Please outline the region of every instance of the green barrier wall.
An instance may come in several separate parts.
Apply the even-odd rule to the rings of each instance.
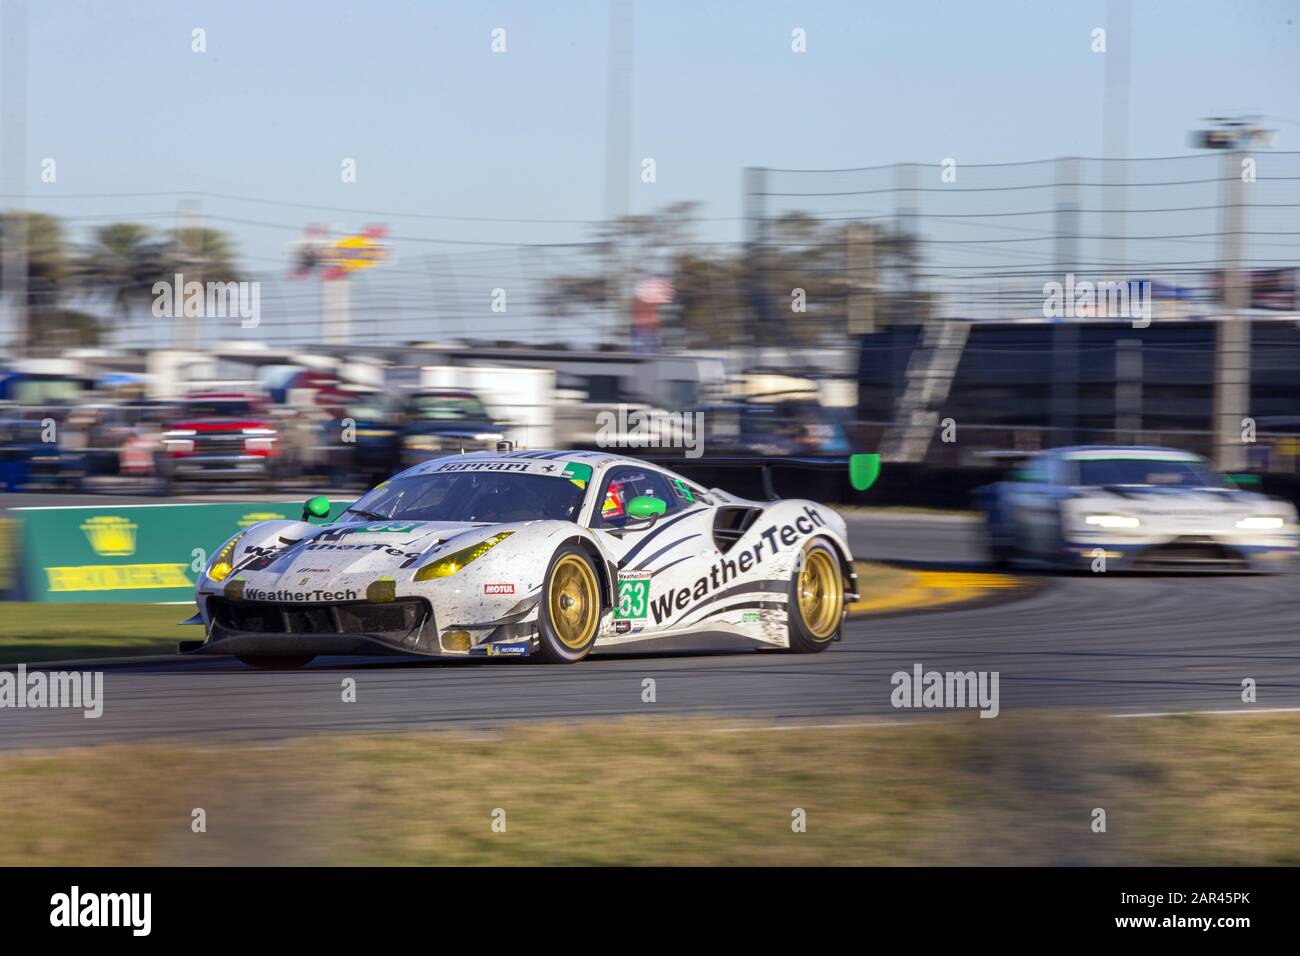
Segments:
[[[9,514],[17,523],[17,597],[24,600],[59,602],[159,602],[192,600],[197,570],[231,535],[259,521],[281,518],[300,519],[302,502],[232,503],[12,509]],[[337,516],[351,502],[332,502],[331,517]]]

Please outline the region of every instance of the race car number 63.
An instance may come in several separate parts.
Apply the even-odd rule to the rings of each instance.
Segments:
[[[640,619],[646,616],[649,586],[649,579],[620,580],[618,591],[618,605],[615,615],[615,619]]]

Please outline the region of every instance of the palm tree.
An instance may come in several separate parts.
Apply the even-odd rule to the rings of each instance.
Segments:
[[[41,213],[9,210],[0,215],[0,255],[8,256],[16,252],[25,260],[25,300],[26,328],[20,330],[19,340],[26,349],[41,343],[41,323],[57,306],[69,275],[69,267],[61,224],[57,218]],[[0,269],[0,283],[11,278],[9,268]],[[11,242],[18,244],[22,251],[9,248]]]
[[[182,227],[160,234],[138,224],[125,222],[105,225],[95,230],[92,242],[83,249],[78,260],[78,276],[81,284],[90,294],[108,298],[123,323],[128,322],[133,314],[140,314],[155,299],[154,286],[159,282],[173,284],[178,273],[184,282],[235,282],[236,271],[232,243],[222,231],[197,227]]]
[[[153,297],[152,287],[156,281],[170,281],[166,259],[166,244],[146,227],[133,223],[122,222],[105,225],[95,229],[91,243],[81,249],[76,261],[77,282],[90,296],[106,299],[124,324],[129,322],[131,314]]]
[[[185,282],[224,282],[239,281],[233,246],[227,235],[220,230],[194,226],[184,226],[171,231],[165,245],[165,259],[169,280],[174,272],[182,274]]]

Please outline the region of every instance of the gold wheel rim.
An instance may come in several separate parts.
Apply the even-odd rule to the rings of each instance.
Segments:
[[[575,555],[562,556],[552,569],[548,603],[550,621],[557,636],[564,646],[573,650],[580,650],[590,642],[596,630],[599,617],[599,605],[597,583],[593,572],[587,562]]]
[[[842,615],[843,593],[842,580],[836,563],[825,550],[815,549],[805,553],[803,564],[797,579],[797,596],[800,613],[806,629],[814,639],[825,640],[835,633]]]

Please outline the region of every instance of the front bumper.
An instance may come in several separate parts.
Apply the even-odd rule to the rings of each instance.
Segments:
[[[270,469],[268,456],[248,455],[195,456],[165,459],[161,469],[169,477],[175,479],[201,478],[206,479],[233,478],[258,478],[267,475]]]
[[[1296,565],[1297,550],[1294,544],[1252,544],[1226,537],[1210,535],[1181,535],[1171,538],[1152,541],[1099,541],[1075,539],[1066,541],[1064,560],[1071,567],[1091,569],[1099,557],[1104,558],[1106,570],[1182,572],[1286,572]]]
[[[206,604],[209,618],[208,639],[192,653],[257,656],[270,655],[343,655],[404,654],[435,656],[443,654],[431,608],[424,599],[406,598],[384,603],[352,602],[325,604],[251,602],[211,596]]]
[[[207,639],[202,642],[181,642],[180,653],[247,656],[286,656],[413,655],[431,657],[502,656],[529,656],[536,648],[536,623],[523,621],[526,611],[480,624],[453,625],[445,634],[440,632],[432,608],[424,598],[404,597],[387,602],[355,601],[335,603],[279,603],[236,600],[221,596],[199,597],[207,609]],[[444,638],[451,634],[468,636],[474,634],[467,647],[444,644]]]

